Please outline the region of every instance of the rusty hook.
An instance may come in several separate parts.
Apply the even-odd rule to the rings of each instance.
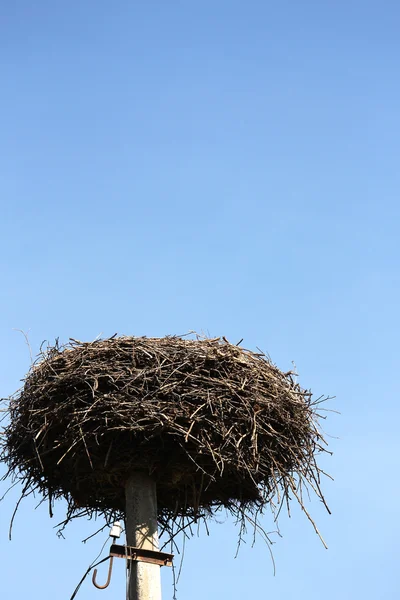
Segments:
[[[97,569],[94,569],[92,580],[93,585],[98,589],[104,589],[108,587],[110,583],[112,573],[113,561],[113,556],[110,556],[110,561],[109,565],[107,581],[106,581],[105,585],[99,585],[96,583]]]

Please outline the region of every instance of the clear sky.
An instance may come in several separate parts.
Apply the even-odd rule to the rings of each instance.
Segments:
[[[326,552],[303,514],[281,519],[282,539],[275,538],[276,576],[262,540],[251,549],[251,536],[236,560],[236,530],[229,520],[188,543],[177,599],[264,598],[323,600],[398,599],[399,397],[399,302],[400,76],[400,4],[394,0],[279,0],[149,0],[141,2],[90,0],[16,0],[0,4],[1,133],[0,138],[0,335],[0,396],[15,392],[29,366],[29,351],[17,329],[27,331],[34,354],[43,340],[91,339],[114,334],[161,336],[195,330],[265,350],[283,370],[296,363],[302,385],[319,394],[336,395],[330,406],[343,414],[329,416],[325,424],[334,455],[323,464],[336,480],[323,487],[333,513],[329,517],[315,500],[308,505],[330,549]],[[1,598],[67,599],[108,535],[103,535],[85,545],[80,542],[96,528],[96,523],[76,522],[60,541],[53,528],[65,510],[61,501],[52,522],[44,505],[33,511],[40,498],[25,500],[17,516],[12,543],[8,541],[8,523],[21,489],[14,489],[0,505]],[[77,598],[124,598],[124,567],[118,563],[110,589],[100,593],[87,580]],[[164,570],[164,600],[172,598],[171,573]],[[266,515],[266,530],[275,529]]]

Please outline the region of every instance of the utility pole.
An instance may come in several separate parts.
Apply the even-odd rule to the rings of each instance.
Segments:
[[[127,545],[136,548],[155,552],[159,552],[159,546],[157,526],[157,510],[156,485],[153,479],[143,472],[134,472],[128,479],[125,490],[126,498],[126,535]],[[128,600],[161,600],[161,582],[160,565],[148,562],[128,560]]]

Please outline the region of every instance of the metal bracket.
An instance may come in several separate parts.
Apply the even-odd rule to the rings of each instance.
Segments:
[[[172,563],[174,555],[172,554],[135,547],[112,544],[110,550],[110,556],[115,557],[128,559],[134,561],[138,561],[155,564],[162,566],[172,566]]]

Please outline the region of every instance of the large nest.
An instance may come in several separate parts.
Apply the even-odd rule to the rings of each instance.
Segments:
[[[269,504],[275,512],[294,495],[303,507],[301,492],[302,484],[308,484],[322,500],[316,454],[324,448],[324,441],[316,425],[316,401],[312,402],[311,393],[300,388],[293,373],[283,373],[263,354],[250,352],[221,339],[150,338],[120,337],[87,343],[71,340],[68,345],[51,347],[42,352],[26,377],[23,388],[11,400],[9,407],[10,422],[5,429],[2,454],[11,474],[22,479],[25,494],[37,490],[52,504],[55,498],[64,497],[68,501],[67,521],[75,516],[103,514],[109,520],[124,516],[124,484],[132,471],[144,470],[156,479],[159,519],[171,534],[179,521],[213,515],[221,506],[237,514],[252,514]]]

